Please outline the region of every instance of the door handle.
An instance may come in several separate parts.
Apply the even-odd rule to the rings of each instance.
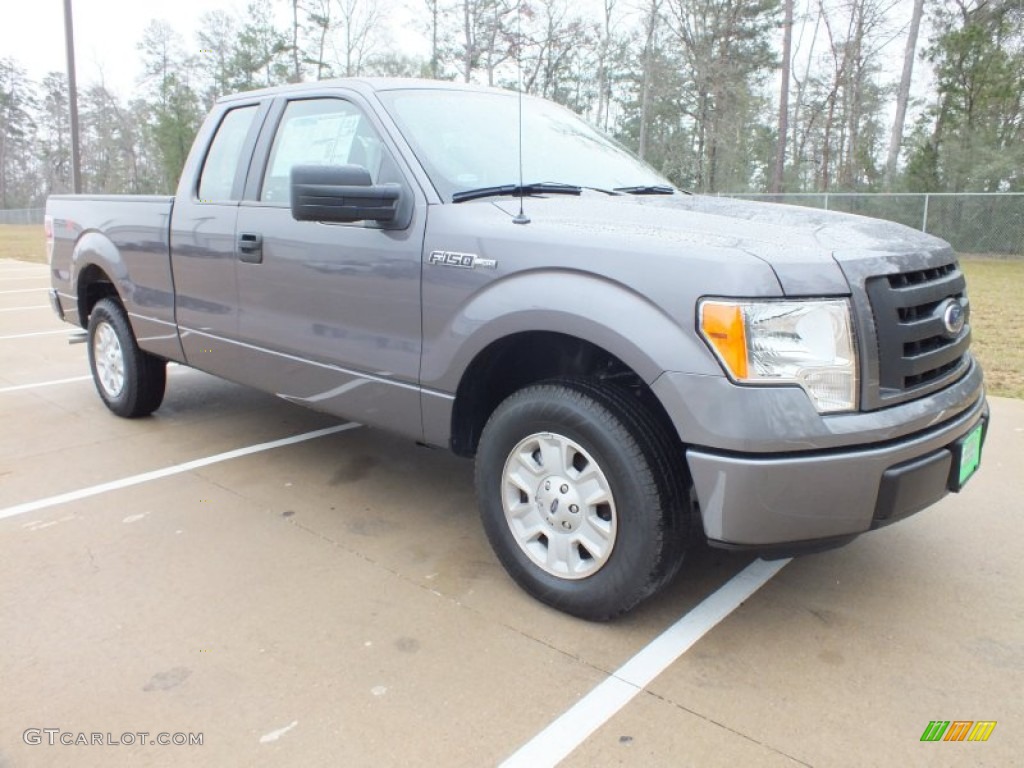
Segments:
[[[239,233],[237,240],[237,248],[239,255],[239,260],[249,263],[261,263],[263,256],[262,250],[263,242],[262,234],[252,233]]]

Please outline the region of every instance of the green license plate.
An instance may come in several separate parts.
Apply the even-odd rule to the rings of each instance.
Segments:
[[[958,486],[962,487],[978,468],[980,463],[981,444],[983,424],[979,423],[964,439],[960,453],[960,458],[958,480]]]

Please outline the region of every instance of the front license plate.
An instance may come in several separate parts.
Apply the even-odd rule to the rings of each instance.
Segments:
[[[978,468],[980,463],[982,432],[984,423],[980,423],[962,440],[958,472],[957,490],[963,487],[968,480]]]

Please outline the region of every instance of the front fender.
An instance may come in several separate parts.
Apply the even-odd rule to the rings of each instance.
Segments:
[[[556,332],[584,340],[617,357],[649,384],[666,370],[677,370],[695,374],[722,375],[719,367],[691,327],[682,326],[654,303],[625,285],[597,275],[569,269],[516,272],[485,285],[458,309],[442,326],[425,338],[421,381],[426,388],[454,394],[462,375],[476,356],[495,341],[514,334],[531,331]]]

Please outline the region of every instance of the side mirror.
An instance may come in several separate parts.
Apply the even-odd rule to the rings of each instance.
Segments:
[[[354,222],[365,221],[390,222],[395,219],[401,195],[401,187],[397,184],[373,184],[369,173],[364,167],[353,165],[330,166],[316,165],[298,165],[292,167],[290,181],[292,217],[298,221]]]

